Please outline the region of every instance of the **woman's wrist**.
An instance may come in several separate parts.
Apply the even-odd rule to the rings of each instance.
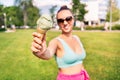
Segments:
[[[47,47],[40,56],[42,59],[49,59],[50,57],[50,53]]]
[[[44,55],[47,51],[47,47],[43,52]]]

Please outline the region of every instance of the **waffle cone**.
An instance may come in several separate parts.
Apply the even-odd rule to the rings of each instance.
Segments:
[[[44,30],[39,27],[37,28],[37,32],[41,34],[45,34],[47,31],[48,30]]]

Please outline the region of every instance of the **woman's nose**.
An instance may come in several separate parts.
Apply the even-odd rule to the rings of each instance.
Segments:
[[[64,21],[64,25],[67,24],[69,23],[65,20]]]

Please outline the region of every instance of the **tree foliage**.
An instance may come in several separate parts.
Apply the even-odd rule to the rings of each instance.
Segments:
[[[84,20],[84,16],[87,11],[85,9],[85,5],[80,3],[80,0],[72,0],[73,3],[72,10],[74,14],[76,19],[79,20]]]
[[[28,25],[27,24],[27,19],[28,21],[27,17],[28,19],[27,12],[27,8],[29,7],[31,0],[15,0],[16,5],[15,3],[15,5],[19,6],[23,12],[23,16],[24,26]]]
[[[15,6],[10,6],[12,7],[6,7],[4,10],[4,11],[6,14],[7,21],[7,25],[8,27],[12,25],[13,24],[19,26],[23,24],[23,22],[22,18],[23,18],[21,9],[20,8]]]
[[[33,6],[32,1],[33,0],[15,0],[15,4],[20,7],[23,13],[23,18],[24,26],[28,25],[32,26],[35,25],[36,18],[38,18],[39,16],[39,10],[35,7]],[[35,18],[33,18],[34,16]],[[34,24],[33,25],[33,23],[34,23]]]
[[[3,15],[5,12],[6,16],[6,19],[7,27],[9,27],[13,24],[17,26],[24,26],[25,24],[23,23],[26,23],[26,25],[30,26],[32,29],[35,25],[36,27],[36,22],[37,20],[40,16],[39,12],[40,14],[40,10],[32,5],[32,1],[29,5],[30,6],[27,6],[26,10],[25,8],[25,13],[24,10],[19,6],[13,6],[5,7],[2,5],[0,5],[0,26],[5,25],[4,23],[6,22],[4,22],[5,16]],[[27,16],[26,18],[24,17]],[[27,22],[24,22],[25,21]]]
[[[3,5],[0,5],[0,26],[4,25],[4,21],[3,10]]]
[[[54,17],[55,19],[55,12],[54,14],[56,7],[57,9],[57,5],[52,6],[49,10],[50,12],[50,13],[53,23],[55,23]]]
[[[40,17],[39,11],[36,7],[32,7],[27,9],[28,17],[28,25],[32,28],[34,28],[36,26],[36,22],[39,17]]]

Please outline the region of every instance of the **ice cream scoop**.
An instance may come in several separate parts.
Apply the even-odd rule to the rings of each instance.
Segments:
[[[43,35],[50,29],[52,28],[52,23],[53,25],[52,21],[51,16],[47,15],[42,15],[37,21],[37,32]]]

